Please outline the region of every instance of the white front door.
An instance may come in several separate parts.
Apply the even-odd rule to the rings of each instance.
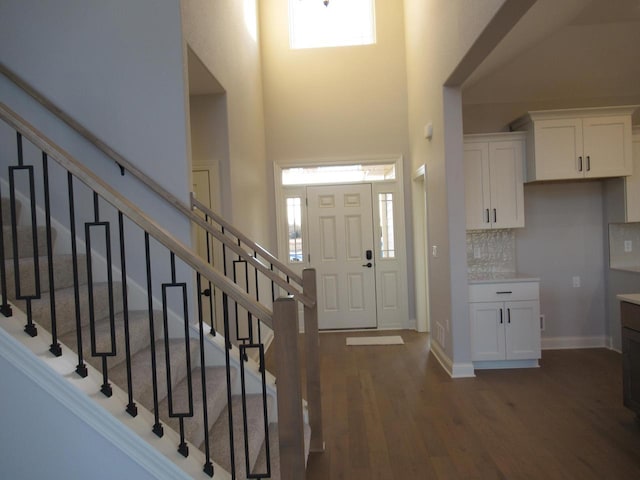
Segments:
[[[350,185],[318,186],[307,187],[310,265],[316,268],[317,276],[318,310],[319,329],[328,329],[375,328],[377,326],[374,243],[371,184],[354,184]]]

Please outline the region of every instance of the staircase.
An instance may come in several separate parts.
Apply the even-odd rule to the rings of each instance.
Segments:
[[[133,418],[142,410],[153,418],[153,433],[159,438],[172,429],[180,439],[177,450],[185,458],[194,448],[204,452],[204,473],[211,477],[222,469],[235,478],[282,478],[293,479],[304,478],[299,468],[302,451],[305,459],[311,443],[311,428],[303,420],[298,372],[279,353],[280,390],[294,393],[284,403],[279,400],[274,378],[264,369],[264,344],[252,335],[233,345],[229,337],[231,320],[239,321],[238,309],[247,313],[250,322],[275,326],[275,348],[291,348],[281,344],[277,324],[288,325],[289,333],[282,338],[297,338],[297,303],[275,301],[273,314],[248,296],[248,291],[229,281],[161,229],[80,166],[75,164],[55,144],[30,130],[19,117],[9,122],[18,132],[18,165],[9,164],[9,187],[2,185],[2,211],[2,312],[10,316],[8,301],[27,316],[24,335],[51,335],[50,354],[77,358],[76,375],[87,376],[87,363],[102,375],[101,394],[109,398],[116,389],[128,398],[126,412]],[[257,244],[251,255],[198,217],[191,219],[255,269],[267,275],[272,284],[288,290],[290,283],[257,260]],[[51,215],[47,155],[52,155],[67,172],[67,181],[55,184],[69,189],[69,203],[54,205],[56,215]],[[210,294],[222,298],[223,316],[206,334],[201,295],[207,282]],[[23,159],[22,134],[43,151],[43,166],[30,167]],[[87,205],[93,204],[93,215],[76,214],[78,179],[93,190],[84,193]],[[144,235],[144,254],[127,246],[135,228]],[[33,175],[41,168],[44,173],[44,194],[34,194]],[[140,260],[145,255],[146,273],[128,271],[126,265]],[[32,184],[21,191],[15,178],[26,173]],[[291,438],[305,437],[304,444],[291,449]],[[63,222],[64,210],[69,210],[68,223],[58,230]],[[305,303],[305,312],[313,312],[314,306]],[[5,122],[11,112],[3,106]],[[278,430],[286,432],[284,444]],[[215,215],[207,211],[206,219]]]

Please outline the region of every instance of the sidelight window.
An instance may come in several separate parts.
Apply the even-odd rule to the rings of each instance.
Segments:
[[[380,224],[380,244],[381,258],[387,258],[388,259],[395,258],[395,244],[394,233],[393,210],[393,193],[380,193],[378,196],[378,200]]]
[[[303,261],[303,249],[302,226],[302,201],[301,197],[286,197],[287,212],[288,257],[290,263],[298,263]]]

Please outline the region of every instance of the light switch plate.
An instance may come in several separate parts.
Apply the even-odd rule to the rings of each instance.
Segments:
[[[632,252],[633,247],[632,246],[632,241],[630,240],[625,240],[624,243],[624,251],[625,253],[629,253]]]

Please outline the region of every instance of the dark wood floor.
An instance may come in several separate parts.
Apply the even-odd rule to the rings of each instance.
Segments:
[[[405,346],[345,346],[345,337],[361,334],[331,333],[321,335],[323,402],[326,448],[324,454],[311,454],[308,463],[308,480],[372,479],[640,479],[640,429],[633,414],[622,406],[621,355],[604,349],[544,351],[540,369],[522,370],[480,371],[474,379],[451,380],[429,351],[427,335],[402,330]]]

